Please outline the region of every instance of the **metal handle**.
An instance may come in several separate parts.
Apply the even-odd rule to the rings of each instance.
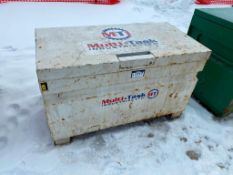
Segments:
[[[139,56],[147,55],[151,55],[151,52],[149,51],[146,51],[142,52],[136,52],[128,53],[118,54],[116,55],[118,58],[123,57]]]

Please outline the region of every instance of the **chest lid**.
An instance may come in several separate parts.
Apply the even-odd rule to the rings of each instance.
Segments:
[[[117,72],[123,69],[131,69],[139,67],[155,65],[162,61],[167,64],[176,61],[180,63],[187,62],[197,61],[204,58],[199,56],[183,59],[179,58],[179,55],[210,52],[209,50],[173,26],[167,23],[137,23],[133,24],[112,25],[98,26],[76,27],[36,29],[36,58],[37,72],[42,76],[48,73],[54,72],[53,76],[46,75],[46,79],[56,79],[64,77],[83,76],[98,74],[103,74],[113,72]],[[174,55],[176,55],[176,60],[169,58]]]

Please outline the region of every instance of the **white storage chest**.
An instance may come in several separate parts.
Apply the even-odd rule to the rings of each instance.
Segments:
[[[175,117],[180,115],[188,102],[197,80],[195,75],[202,69],[210,54],[210,50],[195,41],[174,27],[167,23],[137,23],[137,24],[103,26],[75,27],[61,28],[36,29],[36,62],[38,78],[44,102],[49,127],[54,141],[58,144],[69,142],[70,138],[74,136],[98,130],[141,120],[167,115],[171,115]]]

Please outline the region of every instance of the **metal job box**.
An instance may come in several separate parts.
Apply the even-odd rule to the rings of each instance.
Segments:
[[[36,31],[36,56],[37,74],[43,97],[49,127],[53,138],[56,144],[60,144],[69,142],[70,138],[74,136],[102,129],[137,121],[166,115],[170,115],[174,117],[179,116],[185,108],[197,81],[196,76],[197,72],[203,69],[204,65],[210,54],[210,50],[208,49],[167,23],[143,23],[137,24],[102,26],[38,29]]]
[[[198,78],[199,80],[196,87],[194,91],[194,95],[209,109],[217,116],[225,116],[233,112],[233,8],[212,8],[210,9],[196,9],[189,29],[188,34],[195,39],[212,50],[212,54],[210,58],[205,66],[203,71],[198,74]]]

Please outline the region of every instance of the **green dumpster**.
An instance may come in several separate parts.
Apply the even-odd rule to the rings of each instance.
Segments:
[[[198,82],[196,87],[193,93],[196,98],[209,109],[217,116],[225,116],[233,112],[233,8],[215,8],[213,9],[196,9],[189,28],[188,35],[192,37],[198,41],[212,50],[212,54],[210,58],[207,62],[202,72],[198,73]]]

